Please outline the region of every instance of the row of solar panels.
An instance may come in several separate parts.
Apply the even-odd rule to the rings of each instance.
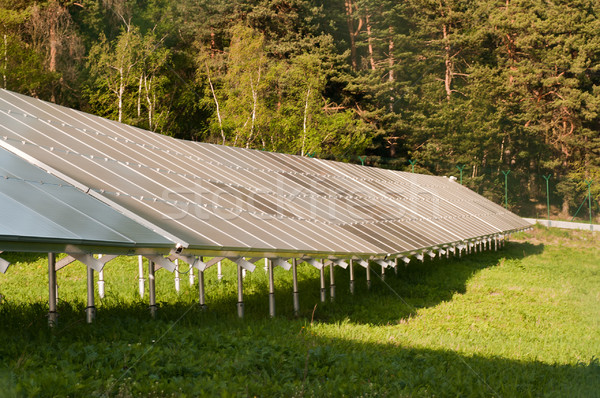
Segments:
[[[500,234],[529,227],[524,220],[448,178],[393,171],[317,159],[179,140],[6,91],[0,89],[0,202],[10,215],[0,221],[0,250],[40,250],[55,247],[57,251],[75,251],[132,254],[145,251],[157,253],[175,249],[189,255],[268,257],[380,257],[398,255]]]

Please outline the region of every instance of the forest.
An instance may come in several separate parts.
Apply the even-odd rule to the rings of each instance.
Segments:
[[[461,175],[466,185],[498,202],[508,199],[509,208],[528,216],[546,205],[546,178],[550,178],[553,213],[572,214],[591,187],[596,207],[600,187],[600,3],[593,0],[73,0],[0,0],[0,83],[1,87],[178,138],[294,154],[439,175]],[[509,175],[511,187],[506,199],[504,184]]]

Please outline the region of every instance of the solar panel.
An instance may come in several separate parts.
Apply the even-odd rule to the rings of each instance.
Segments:
[[[51,173],[126,215],[132,220],[182,246],[187,253],[200,255],[295,256],[363,257],[405,253],[525,228],[530,225],[505,209],[447,178],[386,170],[304,157],[179,140],[0,89],[0,146]]]
[[[97,247],[104,253],[118,253],[123,254],[168,252],[174,246],[172,242],[138,224],[64,181],[49,174],[8,151],[0,148],[0,206],[2,213],[0,220],[0,247],[4,250],[33,251],[54,250],[74,252],[85,252]]]

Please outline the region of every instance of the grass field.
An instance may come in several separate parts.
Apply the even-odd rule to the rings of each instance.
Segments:
[[[14,266],[0,280],[0,389],[1,397],[24,396],[247,396],[534,397],[599,397],[600,389],[600,235],[589,232],[538,228],[515,236],[505,249],[456,259],[411,263],[396,274],[390,269],[382,282],[379,268],[374,268],[372,288],[367,291],[364,270],[357,269],[356,294],[349,295],[347,271],[336,268],[337,300],[319,303],[318,271],[304,264],[300,266],[301,317],[292,317],[291,273],[276,268],[277,318],[268,319],[267,276],[260,266],[245,279],[246,318],[237,320],[235,270],[232,265],[224,266],[225,280],[218,282],[215,268],[207,272],[207,311],[201,311],[196,304],[198,286],[190,287],[184,274],[180,295],[174,291],[173,275],[163,270],[157,272],[157,300],[161,303],[157,319],[150,319],[146,300],[139,299],[135,258],[122,258],[106,265],[106,298],[99,302],[96,323],[85,324],[85,269],[80,263],[58,271],[60,324],[52,330],[47,327],[47,256],[2,253]]]

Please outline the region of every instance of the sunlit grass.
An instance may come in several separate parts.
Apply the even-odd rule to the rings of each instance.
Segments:
[[[138,296],[137,259],[123,257],[106,265],[106,299],[97,299],[98,313],[95,324],[85,324],[85,268],[77,263],[58,271],[60,324],[52,331],[47,326],[47,257],[4,253],[3,257],[14,263],[6,275],[0,275],[0,342],[0,396],[386,396],[566,396],[600,396],[600,252],[597,233],[538,228],[532,232],[518,234],[506,249],[455,259],[411,263],[397,272],[387,269],[384,283],[379,277],[380,267],[373,267],[372,288],[367,291],[364,270],[357,267],[356,294],[350,296],[348,271],[336,268],[336,301],[319,302],[318,270],[304,264],[300,266],[301,317],[293,318],[291,273],[276,268],[277,318],[268,319],[267,277],[261,265],[245,279],[246,319],[237,320],[235,266],[225,262],[223,282],[217,280],[215,266],[206,273],[207,312],[197,307],[197,285],[190,286],[186,273],[181,275],[181,293],[175,293],[173,275],[163,270],[157,271],[158,318],[150,319],[146,299]]]

